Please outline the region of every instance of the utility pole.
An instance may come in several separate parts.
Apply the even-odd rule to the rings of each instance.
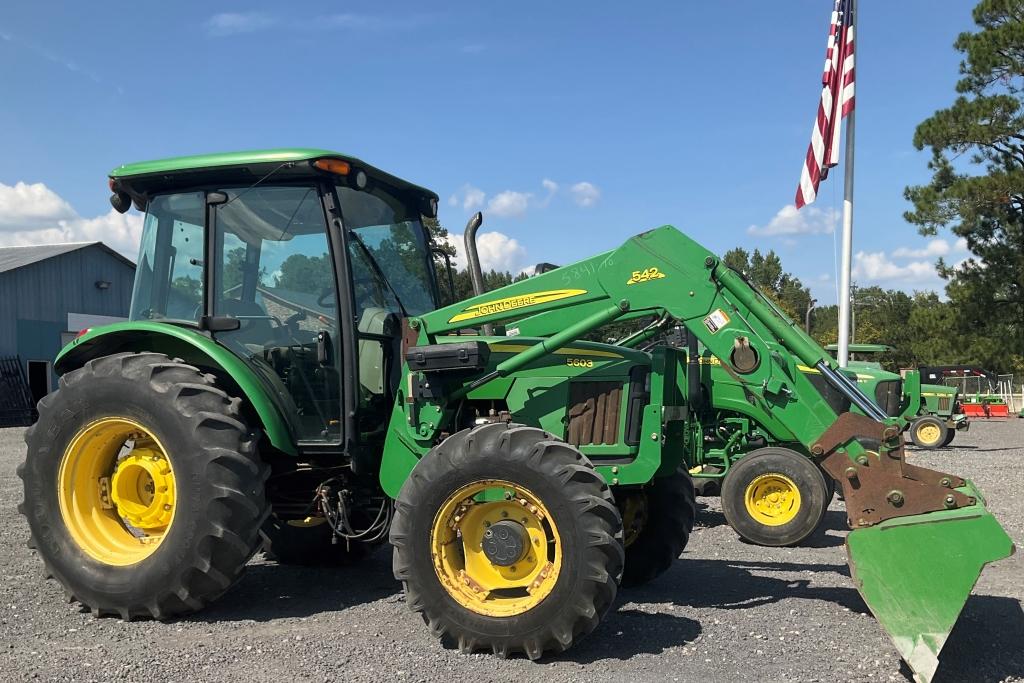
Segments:
[[[817,301],[816,299],[811,299],[805,316],[805,330],[808,335],[810,335],[811,327],[811,312],[815,309]]]
[[[851,284],[850,289],[850,323],[851,321],[850,330],[850,343],[854,343],[856,327],[856,293],[857,287],[855,284]]]

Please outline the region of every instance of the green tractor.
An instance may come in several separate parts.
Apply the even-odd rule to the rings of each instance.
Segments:
[[[918,448],[931,449],[949,446],[958,431],[967,431],[970,426],[967,416],[962,412],[957,388],[942,385],[922,384],[920,370],[907,370],[903,376],[884,370],[880,362],[863,359],[864,355],[875,355],[894,350],[891,346],[880,344],[850,344],[849,352],[863,357],[848,360],[847,368],[856,373],[858,382],[866,393],[888,414],[894,416],[899,415],[909,422],[908,435]],[[824,348],[834,354],[838,345],[830,344]]]
[[[969,480],[906,464],[900,435],[907,421],[883,414],[816,344],[714,255],[670,226],[651,230],[610,251],[453,305],[439,307],[434,258],[422,217],[436,215],[437,195],[350,157],[324,150],[289,149],[168,159],[119,167],[111,173],[112,205],[124,212],[134,205],[146,213],[130,321],[87,331],[64,349],[56,360],[61,386],[39,403],[39,422],[27,432],[23,511],[46,570],[94,614],[166,619],[199,610],[229,590],[260,545],[269,522],[282,539],[312,538],[351,557],[388,540],[408,604],[437,636],[467,652],[522,653],[532,659],[567,649],[595,628],[613,604],[621,581],[643,583],[666,569],[686,544],[693,521],[693,488],[686,471],[687,454],[704,440],[685,353],[664,346],[648,352],[579,340],[608,322],[653,315],[678,319],[731,373],[745,398],[788,429],[803,452],[778,447],[748,454],[737,465],[752,469],[750,505],[760,489],[786,485],[787,471],[824,472],[843,487],[851,528],[847,543],[855,585],[910,667],[924,680],[934,674],[939,652],[984,564],[1009,556],[1014,546]],[[514,335],[509,323],[529,316],[534,333]]]

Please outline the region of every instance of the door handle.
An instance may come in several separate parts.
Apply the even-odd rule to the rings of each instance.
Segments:
[[[327,331],[321,330],[317,335],[317,361],[320,366],[326,367],[332,364],[332,348],[331,337]]]

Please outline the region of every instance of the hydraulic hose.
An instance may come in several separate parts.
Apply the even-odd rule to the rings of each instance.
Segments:
[[[834,388],[845,396],[866,415],[882,423],[888,419],[888,415],[877,406],[874,402],[870,401],[850,379],[841,373],[834,370],[824,361],[820,361],[815,367],[829,383]]]

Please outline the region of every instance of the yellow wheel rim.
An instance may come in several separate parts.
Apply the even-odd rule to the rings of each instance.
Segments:
[[[74,542],[92,558],[109,565],[122,566],[134,564],[150,556],[161,543],[173,523],[176,492],[174,474],[165,449],[150,431],[137,422],[128,418],[112,417],[90,423],[78,432],[65,451],[58,473],[59,505],[63,520]]]
[[[801,496],[798,488],[791,478],[777,473],[769,473],[758,476],[748,484],[745,493],[745,503],[747,511],[754,520],[767,526],[781,526],[795,519],[801,506]]]
[[[624,547],[628,548],[635,542],[642,532],[648,521],[648,506],[646,493],[641,491],[626,496],[622,505],[622,514],[624,537]]]
[[[538,605],[550,594],[556,583],[562,566],[562,543],[550,513],[538,497],[523,487],[504,480],[483,480],[463,486],[449,496],[434,518],[430,539],[432,559],[437,577],[450,596],[463,607],[479,614],[497,617],[508,617],[523,614]],[[513,557],[505,556],[498,562],[493,561],[495,529],[505,534],[513,530],[521,542],[522,552]],[[485,540],[492,552],[485,550]]]
[[[917,431],[918,440],[922,443],[931,445],[938,442],[940,438],[940,427],[930,423],[926,423],[918,426]]]

